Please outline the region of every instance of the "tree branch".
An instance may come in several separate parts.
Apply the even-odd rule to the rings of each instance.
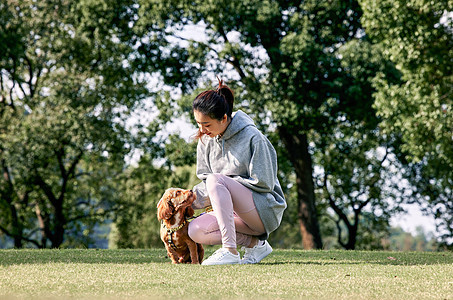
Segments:
[[[22,240],[27,242],[30,243],[34,244],[37,248],[42,248],[42,245],[41,245],[36,241],[22,236],[21,238]]]
[[[346,215],[339,206],[336,205],[330,193],[327,188],[327,179],[328,175],[326,172],[324,175],[324,187],[328,197],[327,198],[331,207],[342,221],[343,221],[348,228],[350,227],[350,223]]]
[[[367,200],[362,202],[361,201],[357,201],[354,203],[360,203],[360,204],[356,210],[354,207],[354,212],[356,213],[360,213],[363,208],[367,205],[369,204],[369,202],[373,199],[369,198]],[[385,150],[386,151],[384,156],[381,160],[379,166],[378,171],[379,173],[381,169],[383,164],[387,158],[389,153],[387,146]],[[379,181],[380,177],[381,176],[377,175],[375,177],[374,175],[373,181],[367,186],[372,187]],[[357,196],[354,198],[356,199],[362,195],[363,195],[367,192],[364,191]]]
[[[86,215],[82,215],[76,216],[68,220],[68,223],[83,219],[88,219],[98,217],[102,217],[107,215],[110,213],[115,212],[119,210],[118,208],[114,208],[106,210],[105,210],[101,213],[95,213]]]
[[[66,178],[66,171],[63,160],[64,154],[64,150],[62,144],[59,148],[54,150],[55,155],[56,155],[60,171],[61,175],[61,176],[63,179]]]
[[[337,238],[337,242],[344,248],[346,248],[346,244],[342,242],[342,230],[340,225],[341,219],[339,219],[335,221],[338,232]]]
[[[3,93],[4,87],[4,83],[2,71],[0,71],[0,116],[3,115],[4,110],[6,105],[6,95],[5,97]]]
[[[35,89],[33,86],[32,79],[33,81],[33,66],[31,61],[26,54],[25,56],[24,54],[24,59],[27,63],[29,68],[28,67],[29,73],[29,78],[28,83],[27,81],[29,87],[30,93],[30,98],[32,99],[34,95]]]
[[[13,92],[16,82],[16,81],[13,74],[10,75],[13,75],[11,80],[13,84],[9,91],[10,101],[10,102],[9,106],[15,111],[16,109],[13,98]]]
[[[47,197],[52,204],[54,206],[58,205],[57,200],[50,186],[44,181],[40,175],[36,173],[34,177],[34,180],[36,184],[40,187]]]
[[[13,235],[4,227],[0,225],[0,230],[5,234],[8,236],[13,237]]]
[[[233,67],[238,73],[242,81],[243,80],[247,78],[247,77],[245,73],[241,67],[239,60],[238,61],[234,55],[233,56],[232,54],[231,59],[226,58],[226,62],[231,65],[233,66]],[[222,27],[219,26],[218,33],[221,35],[225,42],[225,44],[231,44],[225,32]],[[211,46],[209,44],[205,44],[203,45],[212,51],[218,56],[219,56],[219,52]],[[189,39],[176,35],[173,36],[177,38],[186,41],[194,41],[191,39]],[[211,28],[213,27],[211,24]]]
[[[232,55],[232,59],[231,60],[227,59],[227,62],[231,64],[235,69],[238,73],[242,81],[243,80],[247,78],[247,77],[245,73],[242,69],[239,60],[235,57],[237,56]],[[224,27],[219,27],[219,31],[220,35],[224,38],[226,44],[231,44],[223,28]]]
[[[34,244],[37,248],[41,248],[40,247],[39,243],[34,240],[27,238],[23,236],[20,236],[20,239],[27,242]],[[9,232],[6,228],[0,225],[0,230],[6,235],[12,238],[16,237],[15,236]]]
[[[13,192],[14,188],[10,172],[9,171],[7,164],[6,166],[6,161],[3,157],[1,160],[1,163],[3,171],[3,175],[4,179],[7,183],[9,188],[11,192],[12,190]],[[4,149],[0,148],[0,153],[4,151],[2,150]]]
[[[72,162],[67,172],[64,168],[64,164],[61,158],[59,161],[60,169],[64,170],[62,174],[64,174],[63,179],[63,181],[61,191],[59,196],[59,200],[62,201],[65,195],[68,183],[70,178],[74,178],[75,174],[75,169],[80,160],[83,155],[83,151],[80,151],[80,152],[75,158]]]
[[[349,221],[349,220],[340,207],[336,205],[327,187],[327,181],[328,175],[326,171],[324,174],[324,178],[323,182],[324,188],[327,194],[330,207],[334,210],[338,217],[338,220],[335,221],[337,228],[338,232],[337,239],[338,243],[344,248],[346,248],[348,244],[343,243],[342,240],[342,232],[340,224],[341,221],[343,221],[347,228],[350,233],[352,226]]]

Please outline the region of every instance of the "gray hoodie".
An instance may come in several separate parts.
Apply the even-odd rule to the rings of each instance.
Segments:
[[[259,239],[267,239],[268,235],[280,225],[283,213],[286,208],[286,202],[277,175],[277,159],[276,152],[269,140],[257,129],[252,119],[242,111],[237,111],[233,116],[232,120],[222,137],[211,138],[205,135],[199,140],[197,148],[197,177],[203,181],[195,186],[194,190],[197,194],[197,202],[194,206],[204,207],[210,204],[206,191],[205,180],[209,174],[216,173],[227,175],[251,190],[254,202],[265,228],[267,232]]]

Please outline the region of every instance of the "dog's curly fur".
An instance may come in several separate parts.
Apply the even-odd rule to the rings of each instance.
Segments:
[[[199,264],[203,261],[204,250],[202,245],[194,242],[188,235],[188,222],[185,221],[193,216],[194,210],[191,205],[196,198],[196,194],[191,190],[187,190],[176,188],[171,188],[166,190],[162,197],[157,205],[157,214],[158,218],[162,223],[160,234],[161,238],[165,245],[169,257],[173,264],[186,263]],[[179,229],[177,228],[185,222],[185,224]]]

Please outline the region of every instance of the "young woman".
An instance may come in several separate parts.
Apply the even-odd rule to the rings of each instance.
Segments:
[[[241,111],[233,112],[234,93],[219,79],[219,87],[215,90],[208,90],[198,95],[193,102],[193,113],[199,127],[197,153],[197,177],[203,181],[194,187],[199,202],[209,199],[213,210],[194,219],[189,226],[189,236],[197,243],[213,245],[221,244],[223,246],[201,264],[206,265],[258,263],[273,251],[266,239],[271,232],[279,227],[286,203],[277,175],[277,158],[275,150],[266,137],[258,130],[249,116]],[[237,250],[237,244],[246,247],[242,261]]]

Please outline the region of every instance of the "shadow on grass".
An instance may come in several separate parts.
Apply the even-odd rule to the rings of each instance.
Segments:
[[[135,264],[160,263],[171,262],[167,257],[166,249],[124,249],[118,250],[96,249],[38,249],[14,249],[9,250],[0,250],[0,265],[4,266],[22,264],[67,263],[100,264]]]
[[[368,251],[318,250],[309,251],[299,250],[274,250],[274,252],[259,264],[268,266],[277,265],[355,265],[359,264],[366,265],[398,265],[405,266],[418,265],[449,264],[453,265],[453,252],[402,252]],[[171,264],[164,248],[156,248],[154,249],[121,249],[117,250],[95,249],[65,249],[61,250],[55,249],[48,249],[40,250],[34,249],[12,250],[0,250],[0,266],[6,266],[24,264],[66,263],[99,264],[145,264],[150,263]],[[214,248],[207,247],[205,255],[205,258],[212,254]]]
[[[341,265],[345,264],[352,265],[357,264],[368,265],[403,265],[407,266],[418,265],[449,264],[453,266],[453,252],[401,252],[379,251],[362,251],[340,250],[315,250],[311,251],[297,250],[280,250],[273,253],[272,258],[262,262],[268,264],[287,264],[318,265]]]

